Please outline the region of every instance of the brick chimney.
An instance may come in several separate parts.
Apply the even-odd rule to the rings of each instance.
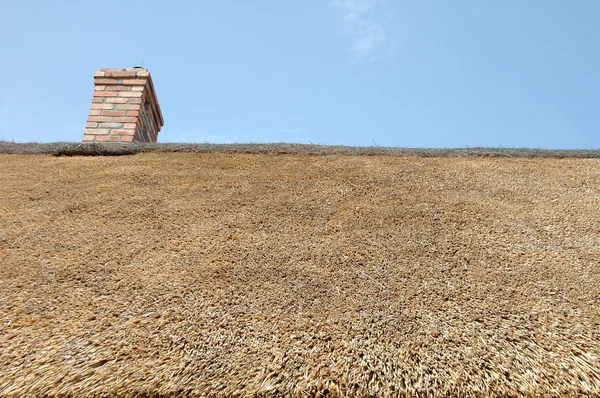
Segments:
[[[162,115],[149,71],[143,68],[135,68],[123,69],[102,69],[94,74],[95,90],[82,142],[133,142],[156,143],[159,132],[164,123]]]

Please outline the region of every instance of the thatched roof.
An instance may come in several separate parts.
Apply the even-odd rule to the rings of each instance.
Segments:
[[[246,143],[236,144],[212,144],[208,143],[200,144],[178,143],[136,143],[127,144],[117,143],[72,143],[66,142],[44,143],[18,143],[0,140],[0,153],[19,154],[52,154],[56,156],[117,156],[151,152],[172,153],[233,153],[268,154],[325,155],[376,156],[380,155],[423,158],[430,157],[507,158],[600,158],[600,149],[577,149],[563,150],[559,149],[501,148],[470,147],[464,148],[419,148],[370,146],[368,147],[338,146],[311,144],[295,144],[283,143],[261,144]]]
[[[57,157],[45,155],[0,155],[0,396],[533,396],[600,395],[600,222],[600,159],[438,158],[374,156],[329,156],[187,153],[141,153],[123,157]]]

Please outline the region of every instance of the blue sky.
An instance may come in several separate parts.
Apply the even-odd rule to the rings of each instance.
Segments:
[[[600,148],[600,1],[514,0],[407,1],[375,0],[232,1],[130,0],[126,1],[2,0],[0,20],[0,138],[22,142],[81,141],[93,90],[93,72],[104,67],[132,67],[143,62],[152,75],[166,124],[159,135],[160,142],[292,142],[370,146],[435,147],[493,146],[547,148]]]

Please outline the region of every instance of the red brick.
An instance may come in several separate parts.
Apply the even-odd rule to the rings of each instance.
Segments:
[[[113,118],[112,117],[100,116],[89,116],[88,118],[88,122],[108,122],[112,121]]]
[[[146,128],[155,129],[160,129],[162,122],[159,105],[155,103],[154,92],[149,72],[142,68],[105,68],[94,74],[94,95],[89,113],[84,141],[91,142],[134,142],[138,139],[148,139],[155,143],[159,131],[149,131],[148,134],[140,135],[141,123],[146,122],[151,124]],[[152,104],[150,120],[140,119],[146,112],[144,105],[148,99]],[[155,116],[160,120],[154,120]]]
[[[132,136],[135,134],[135,130],[133,129],[119,129],[117,130],[112,130],[111,133],[113,135],[117,135],[126,136],[130,135]]]
[[[104,110],[110,110],[114,109],[115,105],[111,104],[92,104],[90,108],[90,109],[94,109],[99,110],[97,109]]]
[[[122,82],[122,84],[138,86],[143,86],[146,84],[147,80],[148,79],[143,78],[141,79],[124,79]]]
[[[114,117],[113,120],[114,122],[129,123],[134,123],[138,120],[137,119],[136,117]]]
[[[94,80],[94,84],[99,85],[111,85],[120,84],[121,79],[105,78],[95,78]]]
[[[94,94],[95,97],[116,97],[118,93],[119,92],[113,91],[95,91]]]
[[[109,103],[120,104],[124,104],[128,103],[128,99],[126,98],[106,98],[106,102]]]
[[[131,91],[132,87],[131,86],[121,85],[111,85],[109,86],[105,86],[107,87],[106,90],[109,91]]]
[[[135,78],[137,75],[137,71],[131,71],[117,70],[114,70],[110,71],[105,71],[107,77],[118,77],[131,78]]]
[[[99,142],[116,142],[120,141],[120,137],[119,136],[107,135],[102,135],[100,136],[96,136],[96,141]]]
[[[101,128],[114,129],[118,129],[122,128],[123,124],[124,123],[110,122],[102,122],[104,123],[99,123],[98,127]]]
[[[115,109],[120,110],[139,110],[140,106],[141,105],[133,104],[119,104],[115,106]]]
[[[107,129],[85,129],[85,130],[84,134],[89,135],[103,135],[108,134],[109,130]]]
[[[116,117],[126,116],[127,112],[126,111],[114,110],[106,110],[104,111],[103,112],[103,116],[107,116]]]
[[[122,92],[118,92],[118,96],[121,97],[141,97],[143,93],[139,92],[125,91],[120,91]]]

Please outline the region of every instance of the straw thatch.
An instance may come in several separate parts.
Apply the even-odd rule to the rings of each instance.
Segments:
[[[52,154],[56,156],[118,156],[152,152],[175,153],[230,153],[275,154],[330,155],[369,156],[377,156],[381,155],[409,157],[437,157],[534,158],[600,158],[600,149],[572,149],[568,150],[520,148],[488,148],[484,147],[450,148],[419,148],[371,146],[367,147],[337,146],[310,144],[270,143],[265,144],[247,143],[224,144],[160,143],[71,143],[65,142],[43,143],[18,143],[0,140],[0,153],[19,154]]]
[[[323,156],[186,153],[144,153],[123,157],[57,157],[45,155],[0,155],[0,396],[382,396],[599,396],[600,390],[600,166],[599,159],[433,158],[374,156]]]

